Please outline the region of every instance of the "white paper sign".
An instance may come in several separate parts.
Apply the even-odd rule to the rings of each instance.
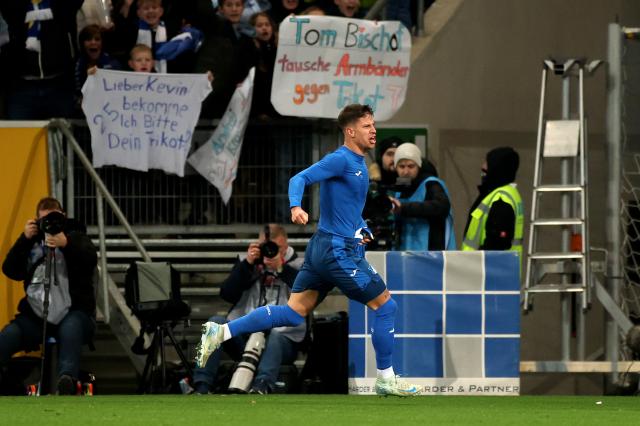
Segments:
[[[202,102],[212,90],[206,74],[161,74],[100,70],[88,77],[82,90],[83,94],[82,106],[91,134],[94,167],[113,165],[144,171],[154,167],[183,177],[186,157],[190,149],[193,132],[199,116]]]
[[[377,121],[389,120],[403,104],[406,93],[410,68],[411,37],[409,31],[398,21],[374,21],[322,16],[290,16],[282,21],[279,28],[279,39],[272,86],[271,102],[280,114],[292,116],[336,118],[345,105],[354,103],[367,104],[373,107]]]
[[[578,155],[579,135],[580,124],[579,120],[550,120],[546,122],[544,146],[543,157],[574,157]]]
[[[253,89],[255,71],[252,67],[243,83],[235,90],[228,107],[219,124],[208,141],[189,157],[187,162],[218,189],[225,204],[229,201],[232,191],[232,184],[236,178],[237,170],[244,134],[249,118]]]

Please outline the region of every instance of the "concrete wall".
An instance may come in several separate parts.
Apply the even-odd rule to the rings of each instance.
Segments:
[[[429,127],[429,154],[451,190],[458,240],[461,239],[469,207],[477,195],[481,163],[487,150],[499,146],[510,145],[520,152],[521,162],[517,181],[527,210],[531,203],[542,60],[549,57],[603,59],[607,57],[607,25],[617,19],[624,25],[640,27],[640,2],[632,0],[439,0],[427,15],[427,32],[431,16],[435,22],[447,7],[455,8],[448,21],[441,29],[424,40],[418,40],[416,48],[423,48],[412,64],[409,95],[403,107],[392,121],[396,123],[427,123]],[[588,118],[589,138],[589,212],[591,245],[604,247],[604,201],[606,185],[606,87],[605,70],[603,66],[585,81],[585,108]],[[536,297],[534,311],[522,318],[522,360],[560,360],[560,307],[558,294]],[[522,384],[524,393],[599,393],[603,391],[603,376],[540,376],[524,375]],[[587,318],[589,331],[587,354],[597,354],[603,344],[604,314],[596,301]],[[560,118],[561,98],[560,77],[551,76],[548,84],[546,109],[548,118]],[[549,170],[552,179],[557,170]]]

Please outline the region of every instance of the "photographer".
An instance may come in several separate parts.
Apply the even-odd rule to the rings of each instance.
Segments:
[[[58,375],[57,390],[58,394],[75,394],[82,345],[92,339],[95,329],[95,311],[96,305],[93,281],[97,260],[96,249],[86,234],[85,227],[75,220],[64,217],[62,206],[58,200],[48,197],[40,200],[36,209],[37,219],[30,219],[26,222],[24,230],[8,253],[2,267],[4,274],[12,280],[23,281],[26,295],[19,303],[17,316],[0,332],[0,365],[5,365],[13,354],[21,350],[30,351],[37,349],[43,340],[43,312],[47,311],[46,335],[55,337],[59,346],[57,371]],[[50,271],[49,305],[44,307],[44,295],[45,271]]]
[[[397,174],[395,170],[394,157],[397,147],[403,143],[400,137],[392,136],[382,140],[377,144],[376,151],[376,160],[368,167],[369,177],[370,181],[377,182],[381,185],[392,185],[396,182]]]
[[[393,204],[392,210],[396,217],[396,232],[399,236],[399,250],[413,250],[417,251],[432,250],[455,250],[456,246],[453,225],[453,216],[448,191],[443,181],[439,179],[435,167],[427,160],[423,160],[420,150],[414,143],[404,143],[397,148],[394,157],[395,168],[400,178],[410,179],[410,185],[390,198]]]
[[[392,205],[387,195],[395,193],[396,181],[398,176],[395,170],[394,159],[395,151],[402,141],[399,137],[391,136],[378,143],[376,149],[376,159],[368,168],[370,183],[362,216],[375,238],[367,246],[368,251],[383,250],[391,250],[396,238],[395,233],[394,216],[391,212]]]
[[[222,286],[220,295],[224,300],[234,304],[226,318],[214,316],[208,320],[224,323],[240,317],[252,311],[258,307],[268,305],[286,305],[291,291],[291,287],[303,262],[303,258],[298,256],[292,247],[288,247],[286,231],[281,225],[268,224],[269,238],[265,238],[265,233],[261,231],[260,240],[249,245],[246,255],[241,256]],[[299,343],[304,339],[306,331],[305,322],[295,327],[281,327],[273,329],[267,337],[266,346],[260,360],[251,388],[251,392],[263,394],[273,392],[281,364],[291,364],[297,357]],[[212,391],[221,356],[220,350],[216,350],[209,358],[204,367],[195,370],[193,380],[195,391],[204,394]],[[226,353],[235,360],[240,359],[249,335],[240,335],[232,338],[222,346]]]

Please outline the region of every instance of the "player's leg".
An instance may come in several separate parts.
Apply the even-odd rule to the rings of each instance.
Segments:
[[[345,247],[344,251],[335,250],[339,255],[329,269],[341,291],[351,299],[366,305],[374,311],[374,320],[372,328],[372,344],[375,350],[377,371],[376,393],[383,395],[409,396],[419,394],[418,388],[398,380],[393,369],[392,359],[394,339],[397,304],[391,296],[383,280],[374,268],[363,258],[353,253],[350,247]]]
[[[376,393],[380,395],[413,396],[418,395],[420,392],[417,386],[405,382],[398,379],[393,369],[392,360],[395,326],[395,320],[397,309],[397,304],[386,288],[381,294],[365,304],[375,312],[374,322],[372,333],[372,343],[376,354],[377,372],[377,377],[375,385]]]
[[[208,322],[203,325],[201,341],[197,351],[196,361],[198,366],[204,366],[210,354],[214,351],[225,341],[231,339],[234,335],[247,334],[282,326],[296,326],[302,323],[307,315],[311,312],[321,298],[321,292],[311,288],[318,280],[317,276],[307,268],[303,267],[297,276],[287,305],[270,305],[259,307],[249,313],[226,324],[222,325],[212,322]]]
[[[230,322],[223,327],[223,339],[226,340],[232,336],[244,333],[251,333],[282,326],[296,326],[301,324],[305,318],[322,299],[327,290],[314,266],[318,262],[315,254],[323,251],[318,249],[318,239],[315,234],[308,244],[305,256],[305,261],[300,271],[296,276],[287,305],[272,305],[260,307],[246,315]]]

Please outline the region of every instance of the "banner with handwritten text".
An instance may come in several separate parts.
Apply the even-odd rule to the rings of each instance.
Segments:
[[[345,105],[354,103],[369,104],[374,110],[377,121],[389,120],[403,104],[406,93],[410,67],[411,37],[409,31],[398,21],[373,21],[323,16],[290,16],[282,21],[279,28],[279,39],[271,95],[271,102],[280,114],[292,116],[335,118]]]
[[[82,90],[83,96],[82,107],[90,129],[94,167],[113,165],[141,171],[155,168],[183,176],[186,158],[190,149],[193,132],[199,116],[202,102],[212,90],[206,74],[160,74],[99,70],[88,77]]]
[[[245,131],[248,123],[253,91],[255,68],[252,68],[240,86],[236,88],[224,115],[208,141],[189,157],[187,162],[218,189],[225,204],[229,201],[232,191],[232,185],[235,180]]]

